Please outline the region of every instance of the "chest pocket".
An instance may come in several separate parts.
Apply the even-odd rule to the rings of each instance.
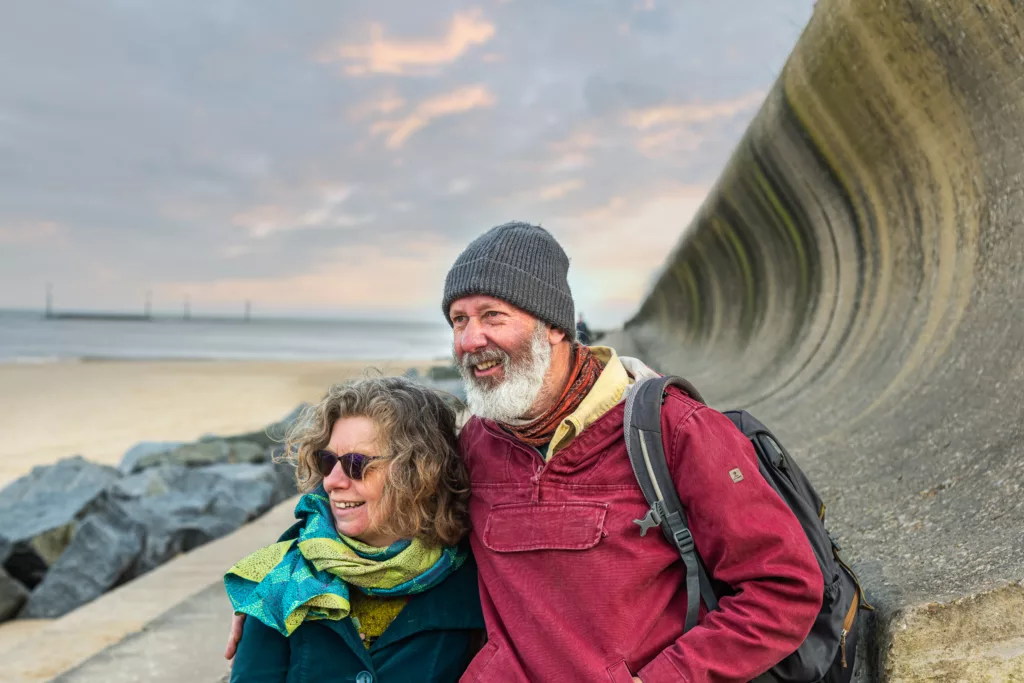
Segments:
[[[542,550],[584,550],[595,546],[603,536],[608,504],[593,502],[532,502],[494,505],[490,510],[482,537],[483,544],[492,551],[507,553]]]

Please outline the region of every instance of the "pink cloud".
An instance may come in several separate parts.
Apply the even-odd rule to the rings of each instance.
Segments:
[[[630,110],[625,117],[627,125],[638,130],[643,131],[662,126],[675,126],[699,123],[721,118],[726,118],[759,106],[765,98],[765,92],[755,91],[735,99],[703,104],[690,104],[664,105]]]
[[[320,61],[341,61],[346,63],[345,70],[348,75],[389,74],[400,75],[433,73],[440,67],[454,62],[475,46],[487,43],[495,33],[495,26],[483,18],[478,10],[456,13],[443,36],[439,38],[406,40],[385,38],[383,26],[376,23],[370,26],[370,39],[362,44],[341,45],[322,57]]]
[[[400,149],[410,137],[436,119],[466,112],[479,108],[487,108],[493,106],[496,100],[486,87],[478,85],[464,87],[426,99],[415,107],[414,111],[406,117],[401,119],[379,121],[373,124],[370,130],[373,135],[386,135],[385,145],[390,149]]]

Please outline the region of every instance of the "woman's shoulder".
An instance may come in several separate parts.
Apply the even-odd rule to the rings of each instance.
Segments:
[[[483,628],[483,621],[477,576],[477,566],[471,552],[468,554],[462,565],[443,581],[419,596],[419,607],[448,623],[444,626],[452,628]]]

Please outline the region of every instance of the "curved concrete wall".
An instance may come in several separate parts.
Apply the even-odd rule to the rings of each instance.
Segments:
[[[964,658],[935,650],[968,640],[979,644],[983,665],[1024,672],[1024,626],[1001,623],[999,608],[1024,576],[1024,176],[1024,3],[1011,1],[821,0],[771,94],[637,314],[611,343],[692,380],[718,408],[744,406],[772,426],[801,460],[829,503],[830,525],[841,537],[879,608],[877,638],[883,669],[898,680],[941,680],[942,674],[976,680]],[[984,614],[977,600],[959,603],[966,631],[926,646],[901,637],[930,625],[927,606],[994,590]],[[983,636],[965,625],[973,617],[989,625]],[[991,657],[985,649],[1009,642],[1018,645]],[[907,664],[916,656],[931,663],[923,670]]]

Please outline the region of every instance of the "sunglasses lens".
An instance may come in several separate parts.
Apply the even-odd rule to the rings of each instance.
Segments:
[[[355,480],[361,480],[363,477],[364,468],[367,458],[366,456],[354,453],[349,453],[342,457],[343,468],[349,478]]]
[[[334,454],[328,451],[319,451],[317,454],[317,461],[320,474],[325,477],[330,475],[338,461],[338,457]]]

